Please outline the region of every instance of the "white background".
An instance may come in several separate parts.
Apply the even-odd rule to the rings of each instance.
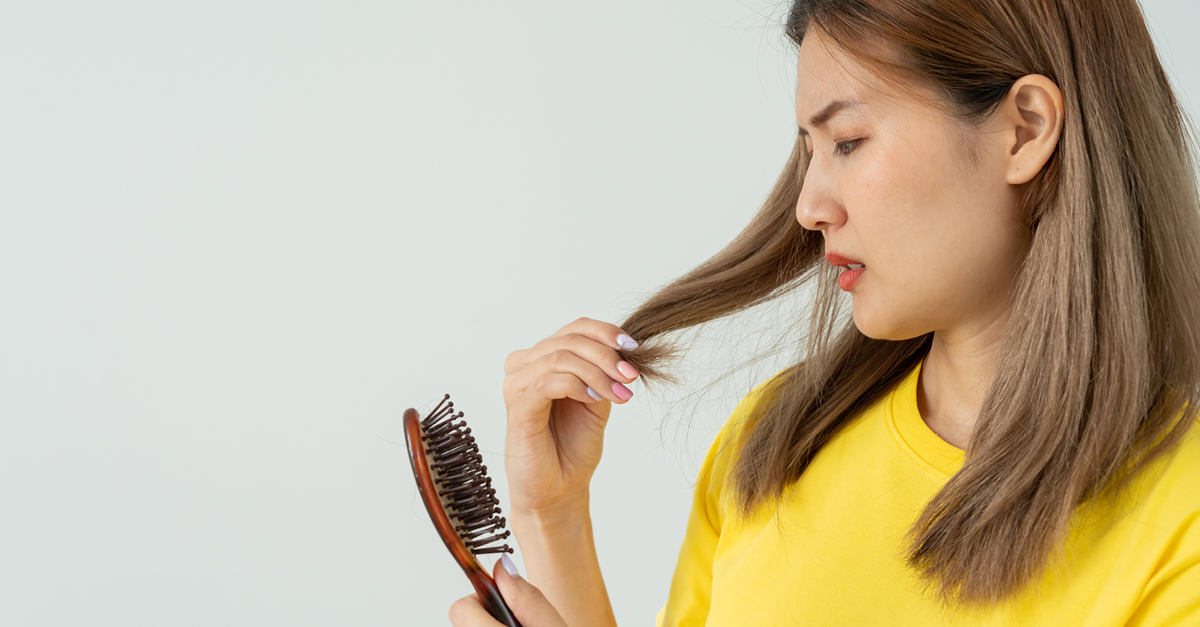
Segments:
[[[794,54],[778,26],[785,5],[763,0],[557,2],[251,1],[85,3],[40,0],[0,6],[0,625],[445,625],[448,605],[472,591],[434,533],[416,493],[402,445],[400,413],[451,392],[478,432],[494,476],[503,478],[502,363],[507,352],[528,346],[580,315],[619,322],[641,298],[718,250],[738,232],[766,196],[793,143]],[[707,444],[743,392],[782,362],[763,361],[697,397],[687,396],[758,347],[717,331],[700,342],[682,388],[657,395],[635,385],[635,401],[615,409],[592,495],[598,547],[617,617],[624,625],[649,624],[664,600],[690,503],[691,482]],[[1189,0],[1144,0],[1162,56],[1192,117],[1197,118],[1200,5]]]

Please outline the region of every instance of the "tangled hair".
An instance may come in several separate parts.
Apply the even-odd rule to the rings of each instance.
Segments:
[[[927,504],[911,531],[907,560],[947,603],[995,603],[1023,588],[1047,568],[1056,548],[1064,546],[1075,511],[1115,495],[1152,462],[1174,450],[1196,418],[1200,385],[1200,204],[1197,190],[1194,130],[1182,113],[1135,0],[795,0],[786,21],[786,34],[797,46],[814,26],[885,81],[933,88],[956,119],[972,126],[996,110],[1017,78],[1041,73],[1061,87],[1065,112],[1058,148],[1019,198],[1019,212],[1032,233],[1030,248],[1011,291],[1005,345],[967,447],[964,465]],[[932,334],[899,341],[870,339],[838,317],[838,298],[819,232],[805,231],[793,216],[810,159],[799,136],[788,162],[761,210],[727,248],[655,293],[620,325],[643,345],[624,356],[651,381],[670,377],[665,359],[676,349],[664,335],[749,309],[819,278],[804,360],[778,374],[740,437],[730,480],[742,515],[772,501],[797,479],[832,436],[902,379],[929,351]]]

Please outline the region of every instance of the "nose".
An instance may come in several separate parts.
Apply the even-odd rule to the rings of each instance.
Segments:
[[[805,229],[815,231],[838,227],[845,223],[846,219],[845,207],[838,201],[837,187],[829,171],[828,160],[818,152],[811,157],[804,178],[796,207],[796,216],[799,223]]]

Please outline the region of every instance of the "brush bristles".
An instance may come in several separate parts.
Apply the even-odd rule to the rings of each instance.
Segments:
[[[435,486],[447,513],[455,524],[455,530],[466,546],[473,554],[500,553],[513,553],[507,544],[494,544],[510,536],[510,532],[505,529],[506,519],[500,516],[499,502],[474,438],[462,417],[463,411],[455,412],[447,394],[422,422],[424,442]]]

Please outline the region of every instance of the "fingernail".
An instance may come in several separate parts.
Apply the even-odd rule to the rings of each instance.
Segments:
[[[624,401],[632,397],[632,392],[625,386],[619,382],[614,381],[612,387],[613,391],[620,400]]]
[[[617,335],[616,341],[621,348],[627,350],[632,350],[637,348],[639,344],[629,336],[624,334]]]
[[[509,558],[507,553],[502,553],[501,556],[500,561],[503,568],[508,574],[514,577],[519,576],[519,572],[514,562]]]
[[[596,400],[603,400],[603,397],[592,388],[589,385],[587,388],[587,392],[590,397]]]
[[[625,361],[620,361],[617,365],[618,371],[627,378],[635,378],[638,376],[638,372],[632,365]]]

